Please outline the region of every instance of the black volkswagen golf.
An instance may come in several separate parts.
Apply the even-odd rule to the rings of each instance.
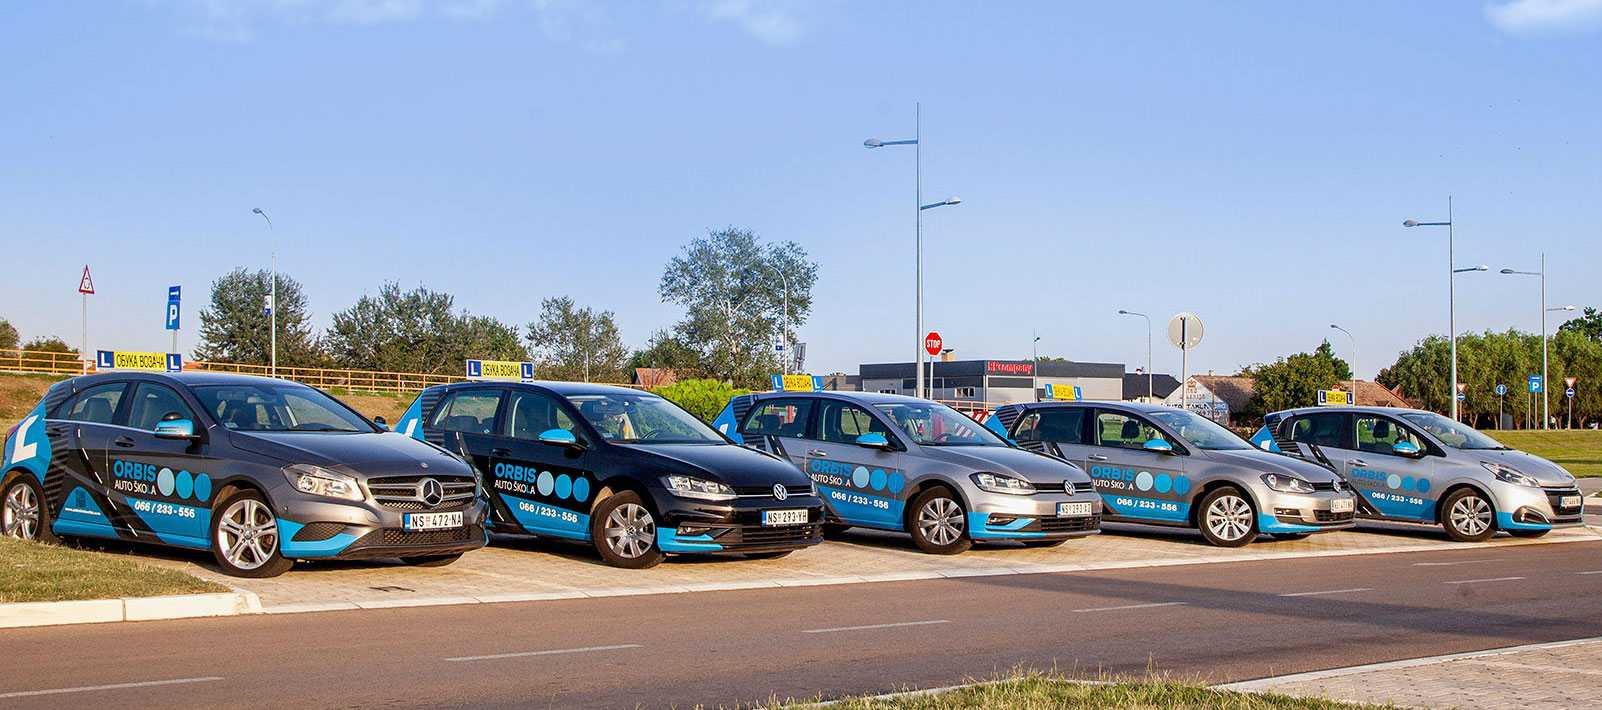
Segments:
[[[296,559],[398,558],[413,565],[441,566],[486,543],[485,507],[474,471],[445,449],[391,433],[321,391],[299,383],[263,377],[198,373],[107,373],[77,377],[52,386],[40,403],[6,435],[0,493],[0,530],[13,537],[51,539],[58,535],[108,537],[211,550],[223,570],[236,576],[267,577],[286,572]]]
[[[822,542],[823,503],[808,477],[773,456],[739,446],[679,406],[655,394],[612,386],[575,383],[509,383],[469,382],[427,388],[396,424],[396,429],[468,457],[487,482],[491,531],[590,541],[606,563],[625,568],[646,568],[660,563],[667,553],[740,553],[749,557],[774,558]]]

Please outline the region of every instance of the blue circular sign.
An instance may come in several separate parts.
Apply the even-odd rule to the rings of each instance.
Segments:
[[[1495,390],[1498,395],[1505,395],[1508,389],[1506,385],[1498,384]]]
[[[1577,391],[1573,388],[1569,388],[1565,390],[1565,395],[1570,398],[1575,397]]]

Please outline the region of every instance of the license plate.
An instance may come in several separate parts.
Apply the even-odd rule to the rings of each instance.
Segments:
[[[804,509],[794,509],[790,510],[768,510],[763,512],[763,526],[776,526],[806,524],[808,520],[808,511]]]
[[[412,513],[404,515],[403,525],[406,530],[433,530],[457,528],[462,527],[464,520],[462,511],[434,513]]]
[[[1057,504],[1057,517],[1071,517],[1088,516],[1092,514],[1092,504],[1089,502],[1067,502]]]
[[[1571,495],[1569,496],[1564,496],[1560,498],[1560,506],[1566,508],[1578,507],[1582,505],[1582,497],[1578,495]]]
[[[1354,509],[1354,501],[1349,498],[1336,499],[1331,501],[1330,510],[1334,513],[1339,513],[1352,512]]]

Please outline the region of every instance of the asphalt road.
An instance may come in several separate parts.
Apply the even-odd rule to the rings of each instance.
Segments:
[[[1221,682],[1422,656],[1602,635],[1602,543],[1576,543],[1399,554],[1241,562],[1162,568],[444,607],[431,607],[7,630],[0,633],[0,707],[190,707],[687,707],[948,684],[1023,665],[1092,677],[1101,671],[1141,674],[1151,670]]]

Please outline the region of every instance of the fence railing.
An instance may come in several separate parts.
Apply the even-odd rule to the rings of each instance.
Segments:
[[[84,373],[84,363],[76,353],[66,353],[12,350],[0,350],[0,371],[65,375],[74,375]]]

